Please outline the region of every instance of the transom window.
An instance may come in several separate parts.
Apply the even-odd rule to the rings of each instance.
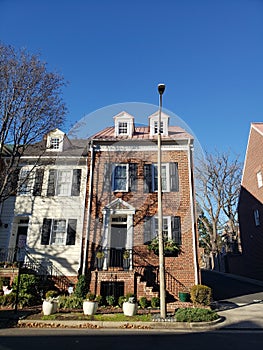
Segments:
[[[117,164],[114,166],[113,175],[113,191],[128,191],[128,164]]]
[[[127,134],[128,132],[128,126],[127,122],[119,122],[118,125],[118,134]]]

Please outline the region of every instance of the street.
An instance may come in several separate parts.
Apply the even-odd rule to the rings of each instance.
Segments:
[[[92,349],[97,350],[104,349],[123,348],[126,350],[136,350],[172,348],[192,350],[191,349],[195,350],[197,346],[201,346],[203,350],[219,350],[223,348],[226,350],[232,350],[233,346],[240,350],[246,349],[249,347],[254,350],[261,350],[263,342],[263,332],[253,331],[219,331],[207,332],[187,331],[187,332],[167,330],[158,331],[146,330],[99,330],[53,329],[9,329],[7,330],[0,330],[1,341],[0,350],[15,350],[20,349],[35,350],[54,349],[73,350]]]

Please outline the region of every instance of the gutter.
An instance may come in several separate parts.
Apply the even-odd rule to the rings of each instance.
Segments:
[[[91,201],[92,195],[91,197],[92,191],[93,177],[94,157],[94,150],[93,141],[92,139],[90,145],[91,157],[90,166],[89,179],[88,198],[87,209],[86,214],[87,212],[87,227],[84,245],[83,265],[82,268],[82,274],[85,275],[86,271],[87,250],[88,248],[88,239],[90,231],[91,207]]]

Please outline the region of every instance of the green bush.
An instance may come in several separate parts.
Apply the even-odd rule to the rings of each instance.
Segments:
[[[118,304],[121,308],[122,307],[124,302],[126,302],[126,297],[124,296],[120,296],[118,299]]]
[[[47,299],[52,298],[56,298],[59,294],[60,293],[56,290],[50,290],[46,292],[45,297]]]
[[[69,296],[63,295],[59,296],[58,304],[60,305],[58,305],[60,309],[82,309],[83,305],[83,299],[78,297],[74,295]]]
[[[211,302],[212,295],[212,291],[210,287],[203,285],[199,285],[201,284],[197,285],[194,285],[190,290],[190,295],[191,299],[195,306],[196,305],[200,305],[209,306]]]
[[[18,303],[20,307],[38,305],[41,303],[41,293],[39,289],[38,290],[39,282],[39,277],[29,274],[21,274],[20,277],[19,291],[18,298]],[[18,285],[18,279],[17,275],[14,279],[12,286],[13,293],[16,294],[17,289]]]
[[[219,318],[218,314],[216,312],[209,309],[201,308],[181,308],[176,311],[175,315],[176,321],[181,322],[206,322],[215,320]]]
[[[110,296],[106,296],[106,301],[109,306],[115,306],[116,304],[116,298],[112,295],[108,295]]]
[[[141,297],[139,300],[139,304],[143,309],[147,308],[147,307],[149,303],[146,297]]]
[[[88,287],[87,280],[86,276],[82,275],[80,275],[76,284],[74,294],[77,297],[84,299],[86,296],[88,292]]]
[[[0,295],[0,306],[12,306],[12,308],[15,304],[15,301],[16,297],[15,293],[12,292],[12,293],[5,295]]]
[[[151,306],[154,308],[156,308],[160,306],[160,298],[158,297],[152,297],[151,302]]]

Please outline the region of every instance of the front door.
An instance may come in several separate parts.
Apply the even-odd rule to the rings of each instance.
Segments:
[[[17,235],[17,248],[16,261],[24,261],[27,236],[28,227],[27,225],[25,226],[18,226]]]
[[[112,223],[111,225],[110,256],[110,267],[122,267],[123,265],[123,252],[126,246],[127,238],[127,226],[126,222],[125,224]]]

